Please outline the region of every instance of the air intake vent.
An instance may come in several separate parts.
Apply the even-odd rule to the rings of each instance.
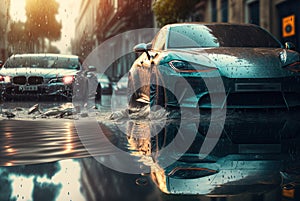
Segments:
[[[28,78],[28,83],[29,85],[33,85],[42,84],[43,82],[43,77],[37,76],[32,76]]]
[[[281,91],[281,84],[279,83],[236,83],[235,86],[235,91],[240,92],[254,92],[271,91]]]
[[[25,85],[27,80],[26,81],[26,77],[24,76],[18,76],[13,78],[13,82],[14,84]]]

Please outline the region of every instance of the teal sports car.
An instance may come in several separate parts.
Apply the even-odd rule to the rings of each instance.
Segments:
[[[288,42],[283,46],[272,34],[258,26],[249,24],[211,23],[178,23],[164,26],[157,34],[150,44],[143,43],[135,46],[134,51],[141,54],[133,64],[128,75],[128,98],[130,107],[147,104],[154,108],[158,106],[165,108],[179,107],[220,108],[288,108],[300,105],[300,58],[299,53],[295,51],[295,46]]]

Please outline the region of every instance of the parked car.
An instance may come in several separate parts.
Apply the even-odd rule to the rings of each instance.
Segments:
[[[222,108],[226,106],[230,108],[288,108],[300,105],[300,57],[298,52],[294,51],[295,46],[287,42],[285,47],[270,33],[258,26],[247,24],[213,23],[178,23],[164,26],[157,34],[151,43],[147,44],[143,43],[135,46],[135,52],[142,53],[132,66],[129,73],[128,90],[129,106],[134,107],[141,103],[149,103],[152,107],[156,105],[164,107],[179,107]],[[210,99],[213,95],[222,94],[221,101],[212,103]],[[213,87],[208,90],[207,83],[213,83]]]
[[[71,101],[74,94],[72,90],[77,89],[83,90],[79,94],[86,97],[93,96],[99,97],[100,91],[92,90],[87,90],[88,83],[92,83],[92,79],[96,80],[93,84],[97,86],[96,73],[93,77],[95,68],[91,68],[83,69],[82,65],[78,56],[74,55],[48,54],[16,54],[9,57],[0,70],[0,83],[1,97],[4,101],[9,98],[26,97],[37,97],[37,98],[50,96],[63,97]],[[74,82],[82,86],[74,88]],[[92,93],[88,95],[86,92]]]
[[[112,93],[112,83],[110,79],[107,75],[102,73],[98,73],[97,76],[98,84],[99,82],[97,89],[96,100],[101,100],[101,96],[104,95],[111,95]]]
[[[115,94],[122,95],[128,94],[127,93],[128,77],[129,76],[123,76],[114,86],[114,88],[113,86]]]

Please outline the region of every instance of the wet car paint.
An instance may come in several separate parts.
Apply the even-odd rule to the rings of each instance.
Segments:
[[[17,54],[10,57],[2,67],[0,71],[0,75],[2,79],[0,83],[1,97],[4,100],[18,98],[37,98],[46,99],[52,97],[62,97],[68,100],[76,99],[88,99],[91,97],[97,100],[100,100],[102,94],[111,94],[111,86],[110,82],[106,76],[93,71],[89,68],[83,68],[80,61],[79,57],[75,55],[47,54]],[[63,81],[66,77],[70,79],[70,81]]]
[[[235,103],[227,102],[227,108],[261,108],[276,107],[287,108],[299,105],[299,74],[289,69],[289,66],[296,64],[300,58],[298,53],[291,50],[283,49],[282,45],[271,35],[259,28],[253,25],[209,24],[198,24],[180,23],[178,24],[168,25],[160,30],[161,34],[164,30],[168,30],[164,48],[156,49],[157,43],[163,43],[158,39],[160,32],[152,42],[152,48],[138,58],[130,70],[129,75],[129,90],[133,97],[130,97],[134,107],[134,101],[148,103],[152,100],[159,102],[162,107],[174,106],[181,107],[223,108],[227,98],[234,97]],[[171,29],[179,27],[183,30],[178,37],[191,40],[201,38],[201,35],[193,29],[191,39],[188,30],[184,29],[191,26],[198,30],[215,27],[215,30],[210,30],[209,34],[219,36],[215,40],[221,42],[208,46],[203,46],[192,41],[192,45],[186,47],[183,42],[177,42],[179,46],[173,47],[169,46],[170,40]],[[246,29],[253,29],[259,31],[256,37],[251,37],[261,41],[262,44],[267,46],[259,46],[260,44],[250,46],[248,42],[246,37],[240,36],[240,42],[229,43],[232,38],[225,38],[233,30]],[[281,100],[275,103],[270,100],[263,103],[258,102],[254,104],[246,99],[252,100],[251,97],[260,96],[263,100],[264,93],[267,94],[270,92]],[[169,64],[174,61],[179,62],[185,62],[195,68],[187,71],[175,69]],[[217,104],[212,103],[208,96],[224,92],[226,93],[225,97]],[[223,80],[219,83],[215,83],[211,89],[207,89],[207,83],[216,81],[218,78]],[[197,70],[197,66],[205,67],[206,70]],[[248,88],[248,90],[238,90],[240,86]],[[259,39],[264,38],[269,39],[270,43]],[[243,46],[243,42],[249,45],[249,46]],[[161,90],[158,86],[164,86]],[[266,101],[269,96],[265,95]],[[254,30],[250,33],[256,34]],[[221,29],[225,33],[222,35]],[[151,58],[149,59],[147,53]]]
[[[78,57],[72,55],[44,54],[23,54],[18,55],[12,55],[6,62],[1,69],[0,74],[2,76],[9,76],[11,80],[7,81],[1,82],[1,96],[6,97],[23,96],[27,96],[60,95],[68,98],[72,97],[72,90],[73,86],[72,83],[64,83],[63,80],[65,76],[74,76],[82,69]],[[52,68],[50,68],[50,64]]]

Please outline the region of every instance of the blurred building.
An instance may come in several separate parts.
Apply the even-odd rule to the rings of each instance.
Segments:
[[[219,22],[242,23],[250,23],[259,25],[269,31],[277,37],[283,43],[287,41],[293,42],[296,46],[298,51],[300,50],[300,40],[299,36],[300,30],[300,12],[299,14],[300,6],[300,1],[296,0],[227,0],[202,0],[202,8],[204,7],[206,11],[203,18],[203,21],[210,22]]]
[[[97,44],[96,35],[96,27],[97,29],[96,22],[97,13],[99,10],[99,6],[100,0],[82,0],[81,3],[79,13],[77,18],[75,21],[75,37],[72,42],[72,53],[76,54],[80,56],[85,57],[95,48]]]
[[[5,61],[5,60],[8,56],[7,45],[8,47],[8,42],[7,35],[9,30],[10,18],[9,12],[10,6],[10,0],[2,0],[0,10],[0,35],[1,33],[0,42],[0,60]]]
[[[72,53],[79,55],[84,59],[99,45],[105,41],[119,34],[132,30],[143,28],[152,28],[154,23],[153,15],[151,7],[152,5],[152,0],[107,0],[83,0],[81,3],[79,15],[76,21],[75,37],[72,42]],[[112,63],[109,69],[106,73],[113,81],[116,81],[127,72],[132,63],[135,58],[135,54],[131,54],[119,59]],[[136,44],[131,43],[130,38],[126,38],[126,34],[124,34],[124,40],[120,43],[112,43],[111,45],[110,54],[115,54],[115,50],[129,47],[132,49]],[[150,41],[150,39],[144,38],[145,42]]]
[[[72,42],[72,53],[79,55],[84,59],[97,47],[105,41],[117,35],[127,31],[142,28],[148,28],[156,27],[155,19],[151,7],[153,0],[82,0],[81,3],[79,15],[76,21],[75,37]],[[298,36],[300,29],[296,22],[300,22],[300,13],[296,11],[300,10],[300,1],[292,0],[200,0],[191,11],[188,21],[220,22],[241,23],[250,23],[259,25],[272,33],[283,43],[287,41],[293,42],[296,46],[298,51],[300,50],[300,41]],[[127,72],[136,56],[133,52],[124,58],[119,58],[111,65],[107,74],[114,82]],[[124,40],[120,43],[112,43],[109,55],[116,55],[115,50],[131,47],[135,45],[124,33]],[[147,42],[152,39],[144,37],[141,41]]]

